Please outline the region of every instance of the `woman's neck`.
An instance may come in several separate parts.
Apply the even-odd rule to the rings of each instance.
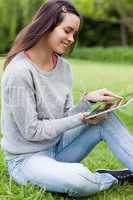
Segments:
[[[49,48],[44,47],[44,44],[42,48],[41,46],[42,45],[37,45],[35,46],[30,49],[26,51],[32,61],[40,67],[40,68],[45,70],[48,71],[52,70],[54,68],[52,54],[54,53],[50,50],[47,49]]]

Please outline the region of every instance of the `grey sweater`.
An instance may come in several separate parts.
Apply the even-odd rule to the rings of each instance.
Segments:
[[[11,159],[18,154],[26,154],[40,151],[48,148],[52,146],[58,142],[62,134],[66,131],[75,127],[82,125],[81,117],[79,112],[83,111],[87,111],[91,104],[82,98],[77,106],[73,107],[72,86],[72,75],[70,67],[67,61],[63,58],[59,56],[58,57],[57,63],[54,69],[48,72],[41,69],[30,60],[23,52],[19,52],[8,65],[2,76],[1,83],[1,99],[2,103],[1,110],[1,126],[3,137],[1,143],[2,148],[4,151],[7,159]]]

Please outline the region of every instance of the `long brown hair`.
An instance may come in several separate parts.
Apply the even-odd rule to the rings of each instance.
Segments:
[[[15,40],[11,48],[6,57],[4,67],[5,68],[9,62],[13,59],[16,54],[22,51],[25,51],[31,48],[47,33],[51,32],[64,18],[64,13],[67,12],[72,13],[76,15],[80,18],[81,18],[80,14],[70,2],[66,0],[49,0],[49,1],[43,4],[38,10],[34,16],[30,24],[28,25],[20,31]],[[76,35],[75,37],[75,42],[76,40]]]

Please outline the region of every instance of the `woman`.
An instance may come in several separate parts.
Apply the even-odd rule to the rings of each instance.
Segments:
[[[133,138],[128,132],[119,119],[112,113],[107,116],[90,120],[86,120],[85,113],[91,106],[93,102],[102,101],[109,103],[115,98],[122,98],[106,89],[103,89],[84,94],[77,106],[72,107],[72,81],[71,70],[69,64],[61,55],[73,45],[76,40],[76,36],[80,26],[80,15],[74,7],[68,1],[62,0],[55,0],[49,1],[40,7],[33,19],[33,21],[20,32],[7,56],[5,64],[5,70],[2,77],[2,130],[3,134],[2,143],[2,147],[5,153],[5,158],[7,162],[9,174],[18,184],[25,184],[29,181],[42,187],[49,191],[67,193],[71,196],[86,196],[111,187],[113,183],[117,183],[126,179],[132,181],[133,161]],[[100,170],[94,173],[90,171],[80,162],[93,148],[100,140],[105,140],[114,154],[127,166],[129,170],[116,171],[106,170]]]

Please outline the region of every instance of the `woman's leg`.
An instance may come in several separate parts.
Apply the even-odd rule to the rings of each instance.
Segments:
[[[16,162],[17,164],[14,168],[10,173],[11,176],[20,184],[25,184],[29,181],[32,183],[42,187],[43,188],[47,191],[66,193],[70,196],[87,196],[95,193],[102,190],[107,189],[114,183],[117,183],[117,179],[110,175],[109,174],[91,173],[86,167],[79,163],[69,163],[56,161],[56,160],[45,155],[41,152],[42,153],[39,152],[29,157],[22,160],[22,159]],[[10,168],[11,169],[13,163],[9,162]]]
[[[100,131],[104,129],[100,127],[103,123],[100,125],[84,125],[79,127],[75,129],[71,129],[64,134],[63,138],[57,146],[56,144],[56,149],[55,156],[57,160],[49,157],[45,153],[41,152],[37,153],[30,157],[26,158],[21,165],[21,161],[14,169],[11,175],[18,183],[23,184],[29,181],[40,186],[44,188],[48,191],[53,191],[58,192],[67,193],[71,196],[86,196],[108,188],[113,184],[117,182],[117,179],[110,175],[109,174],[91,173],[86,167],[79,163],[74,162],[78,162],[86,156],[88,152],[90,152],[93,147],[102,139]]]
[[[88,155],[89,152],[102,140],[100,132],[101,127],[98,125],[93,125],[89,124],[87,125],[83,125],[69,130],[65,132],[64,133],[61,139],[57,145],[56,144],[56,149],[55,156],[56,160],[64,162],[79,162]]]
[[[85,155],[103,138],[109,145],[112,151],[122,160],[121,155],[120,157],[121,151],[125,158],[128,154],[131,159],[127,158],[128,166],[130,162],[132,165],[132,153],[127,152],[132,146],[132,136],[129,135],[127,130],[115,115],[111,114],[108,119],[96,126],[91,125],[79,127],[78,131],[70,132],[74,134],[68,133],[62,137],[66,140],[62,140],[56,149],[56,157],[59,161],[38,153],[27,159],[22,165],[20,164],[15,168],[12,174],[15,180],[19,183],[25,183],[29,181],[42,187],[49,191],[51,191],[67,193],[71,196],[86,196],[108,188],[115,182],[118,180],[109,174],[91,173],[86,167],[79,163],[69,163],[78,161]],[[64,155],[68,162],[65,162],[63,157]],[[122,137],[124,133],[124,140],[126,143],[123,142]],[[79,157],[74,158],[77,152]],[[82,141],[81,135],[85,137]],[[126,147],[126,145],[130,145],[130,148]],[[79,152],[76,150],[80,148]],[[62,144],[64,148],[62,150]],[[68,151],[69,148],[72,151]],[[83,148],[86,151],[82,151]],[[122,161],[125,162],[125,159]],[[75,161],[71,160],[74,159]],[[116,147],[113,146],[116,145]]]
[[[113,113],[111,113],[109,117],[100,124],[101,128],[101,138],[107,142],[110,149],[114,154],[129,170],[133,172],[133,136],[131,133],[130,135],[126,126],[122,123],[118,116]]]
[[[83,159],[100,140],[105,140],[108,144],[109,147],[119,160],[123,162],[128,168],[129,170],[133,171],[133,135],[129,134],[128,130],[114,113],[110,113],[107,119],[97,125],[86,125],[73,129],[70,130],[64,133],[64,135],[62,139],[58,145],[56,155],[56,159],[60,161],[67,162],[78,162]]]

